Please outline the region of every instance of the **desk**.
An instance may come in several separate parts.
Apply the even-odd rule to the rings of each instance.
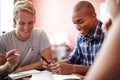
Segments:
[[[60,75],[60,74],[55,74],[46,70],[45,71],[30,70],[25,72],[17,73],[16,74],[12,74],[11,77],[16,80],[40,80],[41,79],[41,80],[71,80],[72,79],[72,80],[82,80],[84,76],[81,75],[78,75],[78,74],[71,74],[71,75]],[[22,78],[22,79],[18,79],[18,78]],[[32,77],[30,77],[32,75]],[[23,79],[22,77],[24,77]],[[16,74],[18,74],[16,75]],[[27,75],[25,76],[25,75]],[[28,77],[28,76],[30,76]],[[26,77],[27,76],[27,77]]]
[[[26,77],[24,78],[22,79],[24,80],[30,80],[31,77]]]
[[[84,78],[84,76],[83,75],[75,74],[76,75],[80,77],[80,79],[78,80],[83,80]],[[25,77],[21,80],[30,80],[31,76],[27,77]],[[72,79],[64,79],[67,80],[74,80]],[[77,80],[79,79],[74,79]]]
[[[84,76],[83,75],[79,75],[77,74],[77,76],[79,76],[80,77],[80,80],[83,80],[84,79]],[[30,80],[31,77],[26,77],[20,80]],[[70,80],[70,79],[65,79],[65,80]],[[71,80],[73,80],[72,78]],[[76,74],[75,74],[76,75]],[[77,79],[76,79],[77,80]]]
[[[83,80],[85,76],[77,74],[74,75],[81,77],[80,78],[80,80]]]

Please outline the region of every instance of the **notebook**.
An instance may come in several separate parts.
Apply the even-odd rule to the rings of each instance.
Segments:
[[[42,71],[34,70],[29,70],[27,71],[15,73],[13,73],[9,75],[13,80],[23,78],[29,76],[31,76],[30,80],[78,80],[81,78],[79,77],[78,76],[73,74],[69,75],[67,75],[55,74],[46,70]]]
[[[24,77],[31,76],[34,74],[37,74],[41,72],[37,70],[29,70],[27,71],[15,73],[10,74],[9,76],[14,80],[15,79],[19,79]]]
[[[46,70],[45,71],[41,71],[41,73],[37,74],[33,74],[30,80],[80,80],[80,77],[77,76],[73,74],[69,75],[67,75],[55,74]]]

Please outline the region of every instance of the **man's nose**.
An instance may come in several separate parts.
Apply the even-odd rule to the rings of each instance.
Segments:
[[[29,24],[25,24],[24,28],[26,29],[29,28]]]
[[[81,25],[77,23],[76,22],[75,27],[80,27]]]

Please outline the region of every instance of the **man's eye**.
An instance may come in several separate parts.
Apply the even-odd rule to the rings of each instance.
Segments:
[[[21,25],[22,25],[26,24],[23,22],[18,23]]]
[[[32,22],[27,23],[30,25],[31,25],[34,23]]]
[[[85,21],[83,20],[79,19],[81,20],[77,20],[76,23],[77,24],[81,24]]]

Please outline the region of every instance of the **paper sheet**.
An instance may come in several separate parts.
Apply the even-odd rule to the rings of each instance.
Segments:
[[[70,75],[64,75],[56,74],[52,74],[51,72],[44,70],[46,71],[41,71],[41,73],[37,74],[33,74],[30,80],[63,80],[67,79],[72,80],[70,79],[75,80],[79,79],[78,80],[81,78],[77,76],[72,74]]]
[[[54,80],[54,78],[51,72],[44,70],[46,71],[41,71],[41,73],[37,74],[33,74],[30,80]]]
[[[63,75],[57,74],[53,74],[54,80],[69,80],[67,79],[72,80],[77,80],[78,79],[79,80],[81,78],[73,74],[69,75]]]
[[[78,78],[78,80],[81,78],[73,74],[69,75],[66,75],[54,74],[53,73],[46,70],[44,71],[33,70],[29,70],[29,71],[20,72],[18,73],[14,73],[9,75],[13,80],[16,79],[22,78],[28,76],[33,76],[29,79],[32,80],[77,80]]]
[[[40,71],[36,70],[29,70],[27,71],[15,73],[10,74],[9,76],[13,79],[17,79],[22,78],[27,76],[31,76],[31,75],[40,73]]]

